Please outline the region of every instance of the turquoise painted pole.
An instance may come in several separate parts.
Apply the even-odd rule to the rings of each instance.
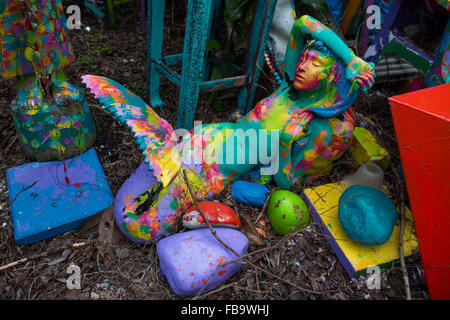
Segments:
[[[157,62],[162,60],[162,55],[163,32],[164,24],[164,17],[165,1],[155,0],[149,0],[147,4],[147,71],[146,78],[150,104],[153,108],[164,106],[165,104],[160,97],[159,91],[160,85],[160,74],[157,69]]]
[[[202,79],[202,73],[204,70],[206,47],[206,42],[209,37],[213,12],[213,0],[190,0],[188,6],[188,17],[186,25],[186,35],[190,35],[185,37],[180,88],[179,105],[177,123],[177,128],[191,129],[192,127],[200,89],[200,79]]]

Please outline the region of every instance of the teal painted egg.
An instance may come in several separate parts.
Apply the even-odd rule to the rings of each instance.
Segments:
[[[353,185],[344,191],[339,200],[338,215],[341,224],[346,234],[352,239],[363,245],[369,246],[374,245],[380,245],[386,242],[392,234],[397,218],[397,211],[392,201],[382,192],[370,187],[359,185]]]
[[[308,208],[302,199],[296,194],[287,190],[277,190],[270,197],[268,205],[267,214],[272,227],[275,231],[277,233],[281,235],[285,235],[291,232],[294,232],[307,226],[309,222],[310,217]]]

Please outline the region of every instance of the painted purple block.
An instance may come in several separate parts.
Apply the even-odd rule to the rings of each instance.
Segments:
[[[10,203],[14,200],[11,206],[11,212],[14,230],[15,241],[19,244],[27,244],[36,242],[75,229],[87,218],[107,208],[113,203],[113,197],[109,185],[94,149],[92,148],[79,156],[62,161],[40,162],[35,162],[11,168],[6,171]]]
[[[237,256],[224,247],[211,233],[207,227],[173,235],[159,241],[157,245],[157,251],[160,262],[160,267],[163,273],[166,277],[173,291],[179,295],[195,295],[204,285],[220,263],[229,261],[236,258]],[[236,230],[228,228],[215,228],[219,238],[241,255],[246,253],[248,246],[248,240],[245,235]],[[218,285],[235,274],[241,268],[242,264],[231,263],[223,266],[214,276],[206,287],[204,293],[212,290]]]

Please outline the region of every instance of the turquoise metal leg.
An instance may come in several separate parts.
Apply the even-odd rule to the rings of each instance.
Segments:
[[[193,126],[193,122],[199,94],[200,90],[200,82],[203,77],[202,74],[204,70],[206,47],[206,41],[209,37],[213,15],[214,0],[190,0],[188,6],[188,17],[186,25],[186,34],[184,43],[184,47],[180,88],[179,105],[177,123],[177,128],[191,129]]]
[[[257,84],[258,84],[260,72],[260,68],[262,68],[264,56],[264,51],[267,43],[267,39],[269,34],[272,20],[277,2],[277,0],[258,0],[254,16],[251,36],[249,46],[249,51],[245,68],[245,72],[247,76],[247,80],[246,84],[239,94],[238,101],[238,110],[242,113],[247,113],[248,107],[252,107]]]
[[[160,97],[159,91],[160,85],[160,74],[157,69],[158,62],[161,62],[162,56],[163,33],[164,23],[164,19],[165,1],[157,0],[152,0],[147,3],[147,72],[146,78],[150,104],[153,108],[164,106],[165,104]]]
[[[189,0],[183,53],[162,58],[162,50],[164,19],[164,0],[147,0],[147,85],[151,106],[156,107],[165,105],[159,96],[160,78],[160,72],[172,82],[180,87],[179,104],[177,122],[177,128],[192,129],[196,107],[200,91],[207,91],[220,90],[231,87],[244,86],[238,99],[239,110],[242,112],[252,105],[263,59],[265,47],[277,1],[278,0],[258,0],[251,35],[249,52],[244,74],[228,78],[209,81],[210,68],[206,62],[206,41],[211,37],[212,21],[218,16],[221,0]],[[169,67],[182,61],[182,70],[181,75]]]

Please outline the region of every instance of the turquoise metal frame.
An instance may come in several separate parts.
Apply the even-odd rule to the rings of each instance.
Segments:
[[[194,117],[200,91],[211,91],[234,87],[243,87],[240,92],[237,103],[239,112],[246,113],[248,108],[252,105],[264,57],[264,51],[277,1],[278,0],[257,0],[256,9],[253,21],[248,53],[243,75],[210,81],[207,80],[207,71],[209,67],[206,61],[206,42],[211,34],[212,21],[217,13],[217,9],[220,4],[220,0],[189,0],[183,53],[162,57],[162,51],[165,2],[160,0],[147,0],[147,87],[151,107],[160,107],[165,105],[160,96],[160,74],[166,76],[168,80],[180,87],[179,104],[177,122],[177,128],[192,129]],[[182,70],[181,75],[169,67],[182,63]]]

